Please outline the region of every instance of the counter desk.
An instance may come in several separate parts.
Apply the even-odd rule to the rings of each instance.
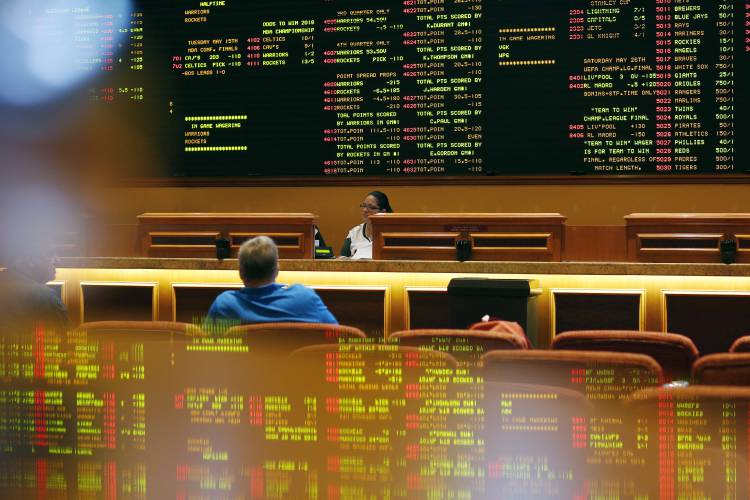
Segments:
[[[538,347],[546,347],[556,333],[574,329],[634,329],[680,333],[692,337],[702,353],[726,350],[734,338],[750,332],[750,265],[635,263],[377,261],[345,261],[281,260],[279,282],[303,284],[315,288],[340,322],[361,328],[371,336],[382,337],[403,329],[448,327],[449,323],[447,284],[454,277],[516,278],[537,280],[540,293],[537,302]],[[192,321],[204,314],[215,296],[223,290],[241,287],[236,260],[153,258],[63,258],[53,285],[69,308],[72,323],[112,319]]]

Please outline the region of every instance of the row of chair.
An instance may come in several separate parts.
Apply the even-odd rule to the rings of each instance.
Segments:
[[[712,385],[750,385],[750,336],[740,338],[733,345],[730,353],[714,354],[701,357],[693,342],[689,338],[677,334],[633,331],[582,331],[561,333],[554,338],[549,350],[536,350],[526,354],[502,355],[495,351],[528,351],[531,347],[522,329],[517,323],[495,321],[475,324],[468,330],[413,330],[394,333],[387,339],[402,346],[433,349],[446,352],[461,362],[475,364],[498,360],[510,365],[512,357],[516,362],[557,363],[571,358],[569,354],[554,354],[558,351],[596,351],[647,355],[655,360],[660,369],[658,376],[662,381],[690,380],[694,383]],[[225,331],[224,335],[241,335],[258,345],[273,346],[288,353],[298,348],[310,345],[356,341],[364,342],[368,340],[363,331],[350,326],[295,323],[277,323],[234,326]],[[200,328],[192,324],[176,322],[145,322],[107,321],[82,324],[78,329],[92,331],[114,331],[169,332],[198,335],[205,334]],[[495,353],[489,357],[480,357],[486,353]],[[594,356],[590,361],[599,362]]]
[[[750,336],[741,337],[735,341],[729,353],[712,354],[702,357],[692,340],[682,335],[658,332],[590,330],[561,333],[554,338],[548,351],[536,351],[539,358],[555,359],[554,351],[595,351],[642,354],[652,357],[661,367],[665,381],[690,380],[696,383],[715,385],[750,385]],[[395,333],[392,338],[399,339],[402,345],[435,345],[434,339],[449,337],[465,339],[486,352],[497,350],[526,349],[525,337],[517,324],[500,321],[481,326],[484,331],[470,332],[455,330],[417,330]]]
[[[479,496],[497,498],[574,498],[579,491],[601,497],[658,497],[664,485],[674,485],[674,497],[723,497],[733,484],[728,478],[747,470],[747,421],[750,387],[665,385],[663,363],[681,358],[668,349],[670,335],[611,332],[597,339],[599,351],[583,350],[583,339],[595,332],[559,335],[552,349],[530,349],[516,324],[479,325],[480,330],[441,330],[402,332],[390,336],[391,342],[379,342],[350,327],[293,323],[237,326],[220,333],[181,323],[107,323],[82,324],[81,329],[128,342],[128,333],[149,332],[158,339],[181,337],[187,347],[199,347],[203,335],[207,346],[224,335],[247,343],[249,356],[230,354],[205,355],[200,349],[175,349],[175,357],[152,345],[148,378],[168,389],[228,387],[228,393],[252,397],[253,426],[241,426],[242,437],[232,440],[253,459],[289,450],[324,457],[328,473],[338,470],[328,457],[362,455],[363,464],[377,455],[371,450],[356,452],[357,447],[339,438],[339,429],[360,429],[362,437],[388,435],[390,452],[381,451],[390,461],[407,459],[410,467],[394,469],[387,481],[398,485],[404,470],[412,482],[430,479],[436,464],[470,460],[487,473],[483,481],[464,485],[465,477],[444,472],[442,490],[482,488]],[[319,438],[308,442],[270,441],[261,425],[260,402],[266,395],[289,404],[282,417],[292,423],[308,421],[308,406],[297,402],[314,400],[320,404],[313,423]],[[750,364],[750,354],[735,353],[700,357],[692,345],[679,339],[679,351],[692,360],[692,376],[699,383],[740,383],[741,377],[718,375],[709,361],[720,356]],[[195,427],[178,425],[186,411],[149,412],[149,428],[158,428],[162,419],[179,432],[195,432]],[[684,486],[680,481],[699,475],[720,474],[719,480]],[[441,447],[438,438],[453,433],[477,440],[471,445],[447,438]],[[687,447],[684,437],[701,435],[700,449]],[[175,362],[167,370],[149,370],[164,360]],[[639,351],[646,345],[651,346],[661,362]],[[614,344],[617,337],[627,335],[629,343]],[[222,426],[222,434],[240,428]],[[359,485],[353,473],[346,482]],[[206,403],[205,412],[204,416],[215,410]],[[278,348],[280,357],[266,354]],[[210,428],[201,423],[202,434]],[[305,455],[312,468],[316,462]],[[736,435],[736,442],[723,440]]]

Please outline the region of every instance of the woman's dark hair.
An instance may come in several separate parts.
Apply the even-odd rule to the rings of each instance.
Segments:
[[[372,191],[366,196],[373,196],[377,200],[378,206],[381,210],[383,210],[387,213],[393,213],[393,210],[389,202],[388,198],[383,192],[379,191]]]

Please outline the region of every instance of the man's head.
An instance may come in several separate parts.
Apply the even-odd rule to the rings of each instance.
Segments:
[[[55,279],[57,263],[57,257],[51,252],[30,252],[26,259],[20,260],[20,259],[10,263],[8,268],[14,270],[23,274],[37,283],[44,284]]]
[[[238,255],[240,276],[245,286],[256,287],[266,285],[274,282],[278,274],[278,252],[277,247],[273,240],[265,236],[258,236],[244,242],[240,247]]]
[[[42,284],[55,279],[57,263],[54,244],[45,238],[18,237],[6,238],[0,246],[0,267],[6,267],[10,270],[23,275],[36,282]]]

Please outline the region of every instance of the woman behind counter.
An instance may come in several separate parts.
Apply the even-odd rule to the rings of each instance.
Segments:
[[[350,230],[342,247],[340,256],[355,259],[372,259],[372,226],[369,222],[369,216],[374,214],[383,213],[392,213],[393,210],[386,195],[379,191],[373,191],[368,194],[360,205],[363,223],[354,227]]]

